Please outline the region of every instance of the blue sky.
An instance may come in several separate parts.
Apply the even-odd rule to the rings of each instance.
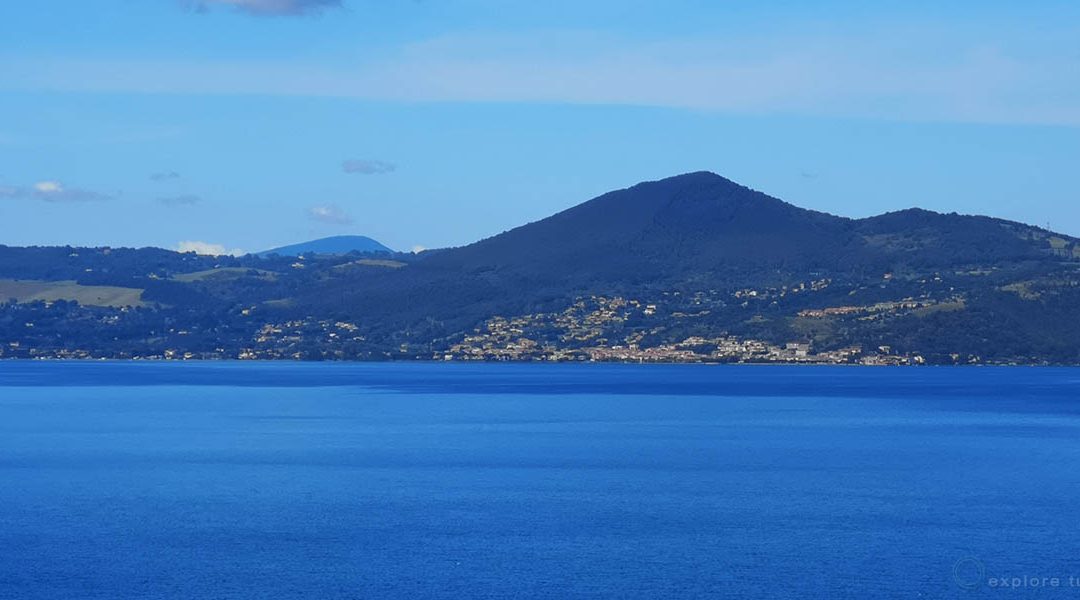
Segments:
[[[707,169],[801,206],[855,217],[911,207],[1002,216],[1080,235],[1080,2],[758,2],[667,0],[509,2],[489,0],[13,0],[0,4],[0,243],[184,247],[249,252],[316,237],[350,233],[368,234],[399,250],[464,244],[561,210],[606,191],[683,172]]]

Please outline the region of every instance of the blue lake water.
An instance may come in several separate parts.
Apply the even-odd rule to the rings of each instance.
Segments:
[[[0,362],[0,598],[658,598],[662,597],[979,598],[1080,596],[1080,369],[908,369],[586,365],[512,365],[217,363],[188,364]]]

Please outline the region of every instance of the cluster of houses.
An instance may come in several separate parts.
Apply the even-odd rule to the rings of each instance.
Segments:
[[[794,341],[779,345],[760,340],[726,335],[715,337],[689,336],[678,342],[655,342],[663,337],[664,326],[650,327],[647,320],[635,322],[635,327],[624,327],[636,316],[650,317],[656,313],[657,305],[619,297],[593,297],[579,300],[561,313],[541,313],[509,317],[495,317],[444,352],[435,353],[433,359],[452,361],[594,361],[627,362],[856,364],[885,365],[921,364],[921,357],[895,354],[886,346],[866,353],[860,345],[817,352],[808,341]],[[803,288],[807,289],[816,284],[819,288],[829,283],[822,281]]]

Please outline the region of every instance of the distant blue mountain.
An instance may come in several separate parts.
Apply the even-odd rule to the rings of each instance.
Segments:
[[[319,254],[342,255],[353,252],[364,253],[394,253],[392,249],[369,237],[356,235],[344,235],[324,238],[306,242],[276,248],[259,253],[258,256],[268,256],[274,254],[285,256],[298,256],[304,254]]]

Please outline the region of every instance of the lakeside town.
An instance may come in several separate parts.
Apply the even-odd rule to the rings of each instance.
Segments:
[[[495,317],[444,353],[432,356],[434,360],[455,361],[574,361],[654,363],[783,363],[808,364],[915,365],[926,363],[922,356],[894,353],[890,347],[884,345],[866,352],[860,345],[818,352],[810,341],[800,340],[780,344],[730,335],[709,336],[693,335],[674,342],[644,343],[648,340],[663,339],[666,325],[622,327],[636,318],[655,316],[659,310],[658,305],[630,299],[593,296],[587,299],[581,299],[561,313],[528,315],[511,318]],[[673,318],[690,318],[708,315],[709,309],[701,309],[698,313],[672,312]],[[737,297],[763,297],[767,293],[752,291],[736,292]]]
[[[158,348],[108,353],[87,349],[36,347],[32,342],[10,341],[0,347],[0,358],[63,359],[208,360],[390,360],[672,363],[757,363],[895,366],[927,364],[926,358],[917,353],[898,351],[889,345],[852,344],[821,349],[811,338],[774,341],[716,331],[705,320],[715,311],[730,307],[753,309],[755,304],[769,305],[788,295],[827,289],[829,280],[819,280],[789,287],[740,290],[726,294],[665,292],[655,301],[596,295],[579,298],[563,311],[492,317],[469,333],[447,341],[444,345],[403,343],[391,350],[373,350],[359,323],[309,317],[259,325],[255,323],[250,337],[210,348],[195,348],[185,341],[209,333],[187,328],[172,328],[159,334]],[[804,321],[852,318],[864,321],[919,311],[945,309],[963,301],[954,297],[944,302],[925,297],[878,303],[801,310],[796,317]],[[101,318],[115,324],[137,311],[125,308]],[[258,308],[242,308],[237,315],[250,321],[260,318]],[[978,357],[953,356],[953,363],[978,364]],[[26,321],[26,330],[33,330],[37,323]]]

